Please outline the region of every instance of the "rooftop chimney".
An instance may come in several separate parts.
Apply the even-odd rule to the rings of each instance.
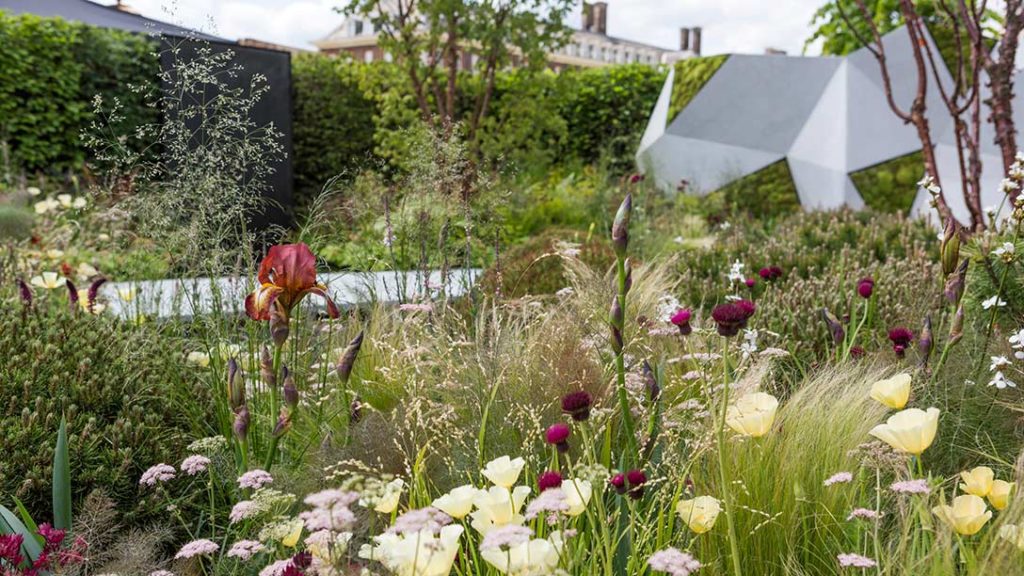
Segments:
[[[701,27],[692,27],[692,42],[691,49],[693,53],[697,56],[701,56],[701,35],[702,31]]]
[[[607,18],[608,6],[607,2],[601,1],[592,3],[593,26],[596,33],[603,35],[607,35]]]
[[[689,50],[690,38],[690,32],[689,28],[684,27],[680,29],[680,50],[685,51]]]

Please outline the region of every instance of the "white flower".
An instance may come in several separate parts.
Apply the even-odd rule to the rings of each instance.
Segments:
[[[658,320],[664,323],[669,323],[672,317],[679,309],[681,307],[679,301],[673,295],[663,295],[658,300],[657,308]],[[676,333],[675,329],[672,333]]]
[[[56,197],[61,207],[68,208],[72,206],[72,196],[69,194],[60,194]]]
[[[1011,242],[1004,242],[998,249],[993,250],[993,254],[1001,257],[1005,255],[1009,256],[1013,256],[1015,252],[1015,245]]]
[[[83,262],[78,265],[77,270],[77,274],[80,278],[84,279],[88,279],[99,274],[98,270],[94,267],[86,262]]]
[[[82,197],[75,197],[71,204],[72,208],[81,209],[87,206],[88,202],[86,198]]]
[[[992,356],[991,359],[990,371],[994,372],[1010,366],[1012,365],[1011,361],[1004,356]]]
[[[531,491],[530,487],[520,486],[511,491],[507,488],[500,486],[494,486],[487,490],[479,490],[474,500],[474,506],[478,509],[470,514],[472,527],[483,535],[495,527],[511,524],[521,525],[526,520],[520,511],[527,497]]]
[[[744,359],[748,359],[754,353],[758,351],[757,340],[759,334],[757,330],[745,329],[744,332],[744,342],[741,346],[742,355]]]
[[[381,513],[389,514],[397,509],[404,486],[404,481],[400,478],[396,478],[386,485],[383,494],[374,506],[374,510]]]
[[[400,535],[388,533],[373,537],[375,545],[364,544],[359,551],[359,557],[380,562],[394,574],[413,576],[448,576],[459,550],[459,540],[464,528],[459,525],[450,525],[442,528],[436,537],[429,529],[417,533]]]
[[[58,201],[51,199],[47,199],[45,200],[39,201],[34,204],[34,212],[41,215],[54,210],[60,207],[60,203]]]
[[[463,485],[452,490],[448,493],[434,500],[431,505],[454,518],[459,520],[469,514],[472,510],[473,502],[477,495],[478,489],[471,485]]]
[[[210,358],[207,353],[199,351],[193,351],[188,353],[186,360],[188,364],[204,368],[209,366],[210,362]]]
[[[941,193],[941,189],[930,175],[925,175],[918,183],[919,187],[923,188],[933,195],[938,195]]]
[[[507,488],[511,488],[516,482],[525,464],[524,458],[519,457],[512,459],[508,456],[503,456],[487,463],[481,473],[485,477],[495,485]]]
[[[986,207],[985,206],[984,211],[985,213],[990,216],[995,216],[999,209],[999,205],[990,205]]]
[[[33,285],[38,287],[52,290],[64,286],[64,284],[57,272],[44,272],[39,276],[35,276],[31,278],[30,283]]]
[[[573,479],[564,481],[561,487],[566,496],[565,500],[569,507],[566,513],[569,516],[578,516],[584,512],[591,498],[593,491],[591,483],[587,480]]]
[[[994,307],[1004,307],[1007,303],[1001,299],[997,295],[983,301],[982,306],[984,310],[988,310]]]
[[[1015,388],[1017,387],[1016,383],[1008,379],[1001,370],[995,372],[992,379],[988,384],[989,386],[993,386],[1000,390],[1009,387]]]
[[[560,545],[554,541],[556,536],[552,534],[551,540],[545,539],[534,539],[505,550],[498,548],[481,549],[480,554],[482,558],[503,574],[508,574],[526,576],[554,574],[559,562]]]
[[[731,266],[727,277],[730,283],[740,283],[745,282],[746,279],[743,272],[745,265],[738,260],[735,260]]]
[[[29,195],[35,197],[35,196],[39,196],[41,194],[41,190],[37,187],[30,187],[26,188],[26,190]]]

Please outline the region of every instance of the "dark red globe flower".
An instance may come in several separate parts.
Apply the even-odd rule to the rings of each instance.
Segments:
[[[868,299],[872,296],[874,284],[874,280],[870,277],[865,277],[858,281],[857,287],[857,291],[859,295],[863,298]]]
[[[756,284],[756,279],[754,278],[747,278],[745,281],[745,285],[749,288],[754,288]]]
[[[259,287],[245,299],[245,310],[251,319],[265,321],[270,320],[272,312],[277,312],[287,321],[291,311],[307,294],[315,294],[325,299],[329,316],[336,319],[339,315],[339,311],[332,299],[328,296],[325,286],[316,282],[316,259],[307,245],[302,243],[272,246],[260,264],[258,275]]]
[[[743,299],[735,302],[735,305],[742,310],[746,321],[753,316],[756,310],[756,305],[752,301]],[[744,322],[744,327],[746,326],[746,322]]]
[[[759,270],[759,275],[763,280],[771,282],[781,278],[783,272],[781,268],[777,266],[772,266],[768,267],[765,267]]]
[[[556,471],[545,471],[538,476],[538,486],[540,493],[548,489],[557,488],[562,485],[563,479],[560,473]]]
[[[910,329],[903,327],[897,327],[889,330],[888,336],[893,345],[893,349],[898,357],[903,358],[905,354],[905,351],[912,341],[914,337],[913,333]]]
[[[748,317],[746,311],[735,303],[727,303],[715,307],[712,311],[712,318],[716,322],[718,334],[727,337],[735,336],[746,324]]]
[[[692,313],[690,309],[681,308],[674,313],[670,318],[670,322],[674,325],[678,327],[681,335],[685,336],[692,333],[692,327],[690,324]]]
[[[570,416],[577,421],[584,421],[588,419],[592,405],[592,398],[590,394],[585,391],[577,391],[565,395],[562,399],[562,411]]]
[[[550,426],[546,432],[546,442],[557,447],[558,451],[563,453],[569,451],[569,445],[567,440],[571,432],[570,427],[564,423],[557,423]]]
[[[618,494],[624,494],[626,490],[626,479],[624,474],[618,473],[612,477],[609,481],[610,485],[615,489]]]
[[[849,352],[851,357],[856,360],[863,358],[866,354],[865,350],[862,346],[856,345],[851,347]]]
[[[627,472],[626,475],[626,479],[628,486],[628,493],[631,498],[638,499],[643,496],[644,486],[647,482],[647,478],[645,473],[643,470],[635,469]]]

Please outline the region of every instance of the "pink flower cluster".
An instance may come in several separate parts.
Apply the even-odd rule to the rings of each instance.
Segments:
[[[205,556],[215,554],[219,549],[219,545],[208,539],[198,539],[185,544],[177,553],[174,558],[177,559],[187,559],[199,556]]]
[[[483,550],[497,548],[512,548],[529,541],[533,534],[532,530],[524,526],[510,524],[490,530],[484,537],[480,547]]]
[[[665,572],[673,576],[689,576],[694,572],[701,568],[701,564],[688,553],[684,553],[675,548],[669,548],[655,552],[649,559],[648,563],[652,570],[656,571]]]
[[[203,472],[206,471],[211,463],[210,459],[201,455],[191,455],[184,460],[181,465],[181,470],[190,476],[194,476]]]
[[[355,516],[349,507],[359,499],[359,494],[355,492],[347,492],[331,489],[309,495],[304,500],[306,504],[312,506],[311,510],[300,512],[299,517],[310,532],[325,530],[340,532],[348,529],[357,522]]]
[[[140,485],[153,486],[157,484],[172,480],[175,476],[176,471],[174,467],[166,464],[161,463],[153,466],[146,470],[142,475],[139,482]]]
[[[918,479],[916,480],[897,481],[890,486],[890,489],[895,492],[905,494],[927,494],[931,491],[927,481],[922,479]]]
[[[273,483],[273,477],[267,472],[261,469],[257,469],[243,473],[238,479],[239,487],[243,489],[259,489],[266,485]]]
[[[416,534],[426,529],[435,534],[439,533],[442,527],[452,523],[452,518],[435,507],[426,507],[418,509],[411,510],[397,517],[387,532],[394,534]]]
[[[837,555],[837,558],[841,567],[871,568],[877,566],[877,564],[873,559],[853,553],[846,553]]]
[[[852,482],[853,477],[850,472],[838,472],[824,481],[824,486],[828,487],[836,484]]]
[[[264,550],[266,548],[260,542],[251,540],[240,540],[235,543],[227,553],[227,557],[234,557],[239,559],[242,561],[246,561],[256,554]]]

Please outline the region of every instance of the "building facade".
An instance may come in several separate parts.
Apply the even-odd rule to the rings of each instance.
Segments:
[[[607,35],[608,2],[584,2],[581,17],[581,27],[573,32],[571,39],[566,45],[548,54],[548,65],[553,69],[602,67],[616,64],[637,63],[653,66],[670,63],[680,59],[700,55],[701,41],[701,28],[681,28],[680,33],[680,45],[678,49],[670,49]],[[329,54],[347,53],[357,60],[368,62],[380,60],[390,60],[390,55],[383,52],[379,45],[379,35],[369,17],[354,15],[348,17],[334,30],[325,37],[312,43],[322,52]],[[478,57],[469,50],[460,56],[460,69],[474,68]]]

